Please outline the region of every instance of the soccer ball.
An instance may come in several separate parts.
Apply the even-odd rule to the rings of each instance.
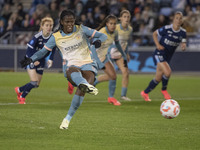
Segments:
[[[167,99],[169,100],[165,100],[164,103],[163,101],[160,107],[160,112],[162,116],[168,119],[172,119],[178,116],[180,112],[180,107],[177,101],[176,101],[172,99]]]

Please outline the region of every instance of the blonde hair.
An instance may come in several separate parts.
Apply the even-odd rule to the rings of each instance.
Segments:
[[[39,31],[43,30],[42,29],[42,27],[45,23],[46,22],[52,22],[50,23],[54,24],[54,22],[52,18],[50,17],[46,17],[42,19],[40,24],[40,28]]]
[[[174,15],[174,16],[178,14],[181,14],[179,15],[183,16],[183,13],[180,11],[176,11]]]
[[[130,10],[123,10],[120,12],[120,16],[121,18],[123,14],[126,13],[130,15],[131,16],[130,12],[128,11]]]

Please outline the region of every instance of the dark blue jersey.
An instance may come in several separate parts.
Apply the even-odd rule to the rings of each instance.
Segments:
[[[44,45],[48,40],[51,36],[51,33],[48,37],[44,37],[42,33],[42,31],[39,32],[35,35],[34,36],[32,40],[28,42],[30,43],[27,44],[28,47],[26,53],[26,57],[30,57],[38,51],[43,48]],[[50,59],[53,60],[53,55],[54,57],[55,50],[53,50],[50,56]],[[45,61],[45,57],[39,60],[39,61],[44,63]],[[48,53],[47,57],[49,55]]]
[[[167,58],[171,59],[171,58],[173,55],[176,49],[179,45],[180,43],[185,42],[186,42],[186,30],[181,27],[180,30],[176,31],[173,30],[173,24],[169,25],[167,25],[163,27],[158,29],[157,31],[158,35],[160,38],[159,43],[164,47],[164,51],[163,52],[156,49],[156,52],[159,53],[159,52],[164,53],[164,54]]]

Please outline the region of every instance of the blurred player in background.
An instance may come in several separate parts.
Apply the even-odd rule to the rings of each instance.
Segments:
[[[174,16],[173,22],[171,25],[167,25],[153,32],[153,38],[156,46],[156,50],[154,51],[153,56],[154,62],[157,67],[155,78],[151,81],[146,89],[140,93],[142,97],[143,97],[145,101],[152,101],[149,97],[148,93],[156,87],[161,80],[162,82],[162,87],[161,92],[164,96],[165,99],[170,99],[171,97],[169,93],[167,91],[167,87],[168,83],[171,73],[171,69],[169,65],[171,59],[177,47],[180,45],[183,52],[186,48],[186,30],[181,27],[183,23],[183,16],[181,12],[176,12]],[[158,38],[159,36],[160,40]]]
[[[119,39],[120,44],[123,50],[126,53],[127,57],[128,62],[130,59],[130,57],[128,53],[128,42],[130,38],[132,31],[132,27],[129,25],[130,23],[131,16],[129,11],[128,10],[124,10],[120,12],[120,18],[119,18],[121,23],[119,24],[117,24],[116,29],[118,33]],[[118,50],[115,45],[113,46],[115,47],[111,48],[110,56],[113,62],[115,62],[117,66],[118,66],[122,73],[122,84],[121,95],[121,99],[127,101],[131,101],[131,99],[126,96],[127,92],[127,90],[129,79],[129,72],[128,67],[125,67],[123,63],[124,61],[124,60],[121,54]]]
[[[25,104],[25,98],[28,94],[33,88],[38,88],[41,81],[45,65],[45,57],[33,63],[26,66],[25,67],[27,71],[30,78],[30,82],[20,87],[16,87],[15,90],[17,97],[19,101],[19,104]],[[39,31],[27,45],[29,45],[28,46],[25,57],[29,58],[38,51],[40,51],[43,47],[50,37],[52,33],[53,23],[54,25],[53,19],[49,17],[46,17],[41,20],[40,29]],[[52,66],[53,62],[53,58],[55,51],[54,49],[50,54],[48,61],[47,62],[47,67],[49,68]],[[45,56],[48,56],[49,54],[48,52]]]
[[[34,62],[42,58],[50,51],[56,46],[57,46],[61,54],[63,61],[63,68],[65,76],[72,85],[78,87],[72,100],[68,113],[60,125],[60,129],[68,129],[69,124],[71,119],[83,101],[85,93],[88,93],[94,95],[98,95],[98,89],[93,86],[94,81],[97,70],[97,66],[94,62],[89,48],[89,38],[95,38],[92,44],[97,48],[101,46],[101,42],[105,41],[108,37],[106,35],[97,31],[82,25],[81,25],[76,22],[75,13],[70,10],[62,10],[60,17],[60,27],[58,31],[52,34],[52,35],[41,51],[39,51],[32,56],[31,58],[22,60],[21,65],[23,66],[32,62]]]
[[[107,35],[108,38],[102,45],[99,49],[97,49],[98,58],[99,58],[101,62],[105,64],[105,69],[103,70],[105,73],[105,74],[98,76],[98,77],[95,81],[95,85],[98,83],[109,80],[109,93],[108,102],[113,104],[114,105],[121,105],[121,104],[118,100],[113,97],[115,92],[116,86],[116,81],[117,77],[116,72],[113,65],[111,61],[109,60],[107,55],[110,50],[111,44],[112,46],[114,41],[117,48],[121,54],[123,58],[122,61],[122,65],[127,68],[127,58],[125,52],[123,51],[118,39],[118,34],[116,30],[117,18],[117,17],[113,15],[108,15],[102,23],[98,28],[99,31]]]

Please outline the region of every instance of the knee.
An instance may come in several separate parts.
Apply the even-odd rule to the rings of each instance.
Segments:
[[[39,86],[38,81],[33,81],[29,82],[35,87],[33,88],[38,88]]]
[[[117,78],[117,76],[118,75],[114,74],[109,78],[112,80],[116,80]]]
[[[129,76],[129,71],[127,70],[128,71],[124,71],[123,70],[122,75],[124,78],[128,78]]]
[[[166,73],[164,74],[168,79],[171,75],[171,70]]]

